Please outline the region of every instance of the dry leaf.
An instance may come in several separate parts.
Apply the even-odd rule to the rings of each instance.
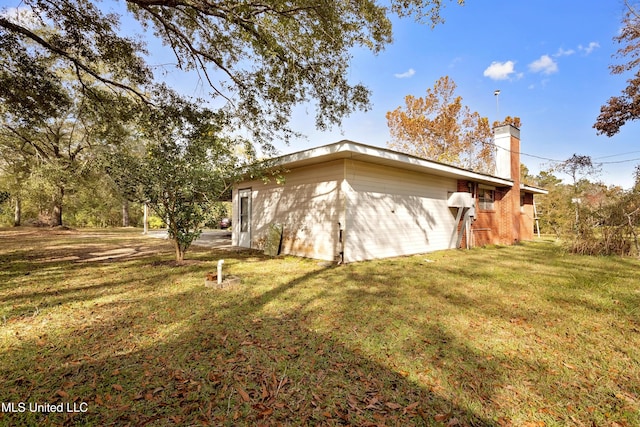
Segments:
[[[401,408],[402,406],[396,403],[390,402],[386,402],[385,405],[386,406],[391,409],[396,410]]]
[[[113,384],[112,387],[115,390],[121,392],[123,391],[123,387],[121,385],[117,384]]]
[[[449,418],[449,414],[438,414],[433,418],[438,422],[443,422]]]
[[[419,402],[417,401],[415,402],[410,404],[406,407],[405,408],[403,412],[406,414],[407,412],[411,412],[415,410],[419,404]]]
[[[248,393],[241,387],[238,385],[236,385],[236,389],[245,403],[250,401],[250,397]]]

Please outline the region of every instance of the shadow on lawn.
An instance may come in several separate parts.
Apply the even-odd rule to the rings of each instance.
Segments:
[[[454,318],[458,309],[474,314],[505,321],[533,318],[539,313],[498,301],[486,301],[481,294],[462,293],[453,281],[491,281],[485,253],[460,253],[439,264],[420,263],[425,256],[409,260],[415,268],[408,272],[407,260],[393,260],[323,269],[307,267],[306,274],[279,273],[261,254],[200,250],[190,252],[193,258],[211,260],[224,257],[236,274],[242,264],[268,265],[268,270],[253,269],[242,286],[218,292],[188,283],[182,292],[169,295],[151,292],[130,296],[125,293],[141,285],[134,272],[139,269],[158,268],[144,280],[165,284],[189,273],[202,277],[207,265],[170,269],[165,265],[154,266],[154,257],[121,263],[126,275],[112,283],[73,287],[61,292],[45,290],[36,296],[50,304],[66,305],[93,299],[110,289],[116,298],[96,310],[99,315],[43,338],[16,335],[0,358],[12,359],[15,369],[0,368],[0,402],[87,402],[89,412],[70,414],[0,414],[0,424],[103,425],[321,425],[453,425],[493,426],[500,422],[483,414],[506,413],[511,403],[498,403],[514,364],[533,375],[548,369],[518,355],[482,353],[482,344],[471,340],[475,326],[470,323],[453,330],[437,317],[443,313]],[[515,262],[543,267],[545,262],[566,263],[567,276],[585,279],[594,272],[580,271],[571,255],[547,260],[549,251],[532,246],[521,251],[509,249],[509,259],[502,260],[497,250],[495,262]],[[97,262],[89,265],[50,264],[45,268],[68,267],[89,277],[100,274],[108,262]],[[525,278],[500,282],[507,292],[527,292]],[[426,301],[413,300],[409,288],[419,282]],[[549,280],[569,280],[551,271],[540,271]],[[37,326],[35,320],[25,319],[26,329]],[[604,275],[605,263],[591,268]],[[5,298],[4,303],[24,302]]]
[[[136,322],[137,311],[112,312],[112,317],[96,321],[59,342],[46,344],[17,338],[11,347],[12,357],[21,361],[21,369],[10,372],[0,371],[3,386],[0,396],[2,402],[88,402],[88,412],[71,414],[0,414],[0,423],[68,425],[98,424],[103,425],[188,425],[200,423],[218,425],[374,425],[439,425],[456,420],[462,425],[489,426],[495,422],[483,418],[383,365],[330,331],[315,331],[311,318],[321,314],[310,299],[286,312],[266,314],[262,308],[311,281],[330,278],[332,273],[330,269],[313,271],[255,296],[249,296],[241,289],[213,293],[202,288],[189,288],[171,302],[192,307],[191,317],[177,319],[167,311],[167,300],[163,296],[144,300],[144,313],[158,313],[158,324],[175,324],[174,334],[157,339],[151,345],[135,344],[155,333],[146,322]],[[464,359],[478,356],[441,330],[438,344]],[[330,285],[320,293],[336,291]],[[447,370],[458,369],[452,365]]]

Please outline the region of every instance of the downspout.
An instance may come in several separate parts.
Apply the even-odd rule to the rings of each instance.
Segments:
[[[339,255],[338,265],[340,265],[344,263],[344,254],[343,229],[341,224],[339,221],[338,226],[338,240],[339,250],[338,257]]]

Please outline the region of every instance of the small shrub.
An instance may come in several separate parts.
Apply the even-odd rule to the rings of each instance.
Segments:
[[[164,222],[161,218],[156,215],[150,215],[148,218],[148,224],[149,228],[154,229],[156,229],[165,228],[166,226]]]

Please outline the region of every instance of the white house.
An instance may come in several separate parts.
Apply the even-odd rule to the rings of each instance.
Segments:
[[[519,130],[511,126],[496,128],[496,144],[508,152],[508,156],[497,154],[501,176],[487,175],[389,150],[344,140],[336,143],[276,158],[277,166],[286,170],[284,184],[249,179],[235,185],[232,198],[234,214],[232,241],[234,245],[251,248],[263,248],[273,224],[282,226],[281,253],[332,261],[347,262],[414,254],[477,244],[498,243],[508,244],[533,237],[533,195],[547,193],[540,189],[519,185]]]

